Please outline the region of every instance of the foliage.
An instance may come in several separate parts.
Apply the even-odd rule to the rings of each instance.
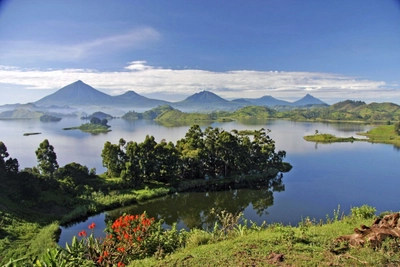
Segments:
[[[142,114],[140,113],[138,113],[134,111],[130,111],[128,112],[121,117],[122,119],[129,120],[133,120],[142,119]]]
[[[71,244],[66,244],[65,250],[59,247],[48,250],[38,259],[34,260],[33,266],[124,266],[128,263],[134,260],[152,256],[162,257],[173,252],[180,247],[184,246],[186,239],[186,232],[183,230],[179,232],[174,225],[171,230],[164,230],[161,226],[162,221],[155,222],[154,218],[149,218],[145,213],[140,215],[124,215],[115,220],[107,230],[107,236],[103,239],[95,238],[93,232],[89,236],[86,230],[81,230],[78,235],[79,237],[74,236]],[[95,229],[96,224],[92,223],[87,227],[91,230]]]
[[[310,135],[302,137],[307,141],[311,141],[320,143],[324,143],[343,142],[348,142],[361,141],[361,139],[353,138],[355,137],[337,137],[331,134],[318,134],[317,131],[315,135]]]
[[[361,219],[370,219],[374,217],[376,212],[376,208],[367,205],[363,205],[360,207],[352,207],[351,210],[351,215]]]
[[[35,152],[37,157],[38,163],[38,167],[41,173],[45,175],[52,176],[54,172],[58,169],[59,166],[57,160],[57,156],[55,152],[54,153],[54,148],[49,142],[46,138],[42,143],[40,143],[39,147]]]
[[[45,122],[57,122],[61,120],[61,118],[49,115],[45,115],[47,114],[43,115],[40,117],[40,121]]]
[[[2,177],[6,177],[7,175],[14,174],[18,173],[19,168],[19,164],[17,159],[11,158],[12,157],[8,158],[9,157],[9,153],[7,152],[7,148],[5,144],[1,141],[0,142],[0,178]]]
[[[400,134],[400,122],[399,122],[394,125],[395,131],[399,136]]]

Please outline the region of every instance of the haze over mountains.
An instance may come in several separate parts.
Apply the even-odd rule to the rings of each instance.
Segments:
[[[97,106],[127,108],[134,109],[153,108],[158,106],[167,104],[183,111],[202,111],[225,110],[234,110],[246,106],[253,105],[273,107],[276,106],[288,106],[295,107],[311,105],[328,105],[322,101],[310,95],[304,97],[293,103],[273,98],[272,96],[264,96],[260,98],[245,98],[229,101],[209,91],[203,91],[192,95],[182,101],[174,102],[149,98],[140,95],[133,91],[129,91],[121,95],[115,96],[111,96],[99,91],[87,84],[79,80],[60,89],[53,93],[33,103],[37,106],[42,107],[58,106],[62,107],[66,106],[71,107],[80,107]]]

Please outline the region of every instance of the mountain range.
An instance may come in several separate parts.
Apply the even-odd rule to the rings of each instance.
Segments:
[[[135,109],[152,108],[167,104],[175,108],[185,111],[202,111],[225,110],[235,110],[242,107],[251,105],[266,106],[270,107],[279,106],[288,106],[295,107],[311,105],[328,105],[322,101],[310,95],[308,95],[292,103],[274,98],[271,96],[264,96],[260,98],[242,98],[229,101],[209,91],[204,91],[194,94],[179,102],[171,102],[163,100],[153,99],[142,96],[133,91],[128,91],[121,95],[113,96],[104,93],[79,80],[60,89],[54,93],[34,102],[35,105],[41,107],[59,106],[78,107],[98,106],[107,107],[115,107]]]

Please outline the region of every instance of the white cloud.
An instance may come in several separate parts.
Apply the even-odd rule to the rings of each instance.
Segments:
[[[81,80],[95,88],[113,95],[132,90],[140,94],[155,94],[188,96],[201,90],[209,90],[225,98],[255,98],[267,95],[286,100],[296,100],[308,93],[325,101],[351,99],[369,101],[374,101],[378,98],[394,102],[394,98],[400,98],[399,90],[394,89],[382,81],[365,80],[332,73],[298,72],[256,71],[249,70],[218,72],[190,69],[178,70],[163,68],[155,68],[148,66],[146,61],[130,61],[123,71],[115,72],[105,72],[89,69],[67,69],[53,70],[23,69],[7,66],[0,66],[0,82],[6,84],[19,85],[29,89],[58,89],[77,80]]]

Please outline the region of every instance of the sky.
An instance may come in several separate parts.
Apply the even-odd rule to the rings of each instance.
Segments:
[[[144,0],[71,0],[65,1],[43,0],[0,0],[0,105],[5,104],[34,102],[79,79],[106,94],[118,95],[130,90],[147,97],[172,101],[178,101],[206,89],[226,99],[247,98],[257,98],[267,95],[283,100],[294,101],[310,94],[330,104],[349,99],[369,102],[392,102],[400,104],[400,0],[247,0]]]

